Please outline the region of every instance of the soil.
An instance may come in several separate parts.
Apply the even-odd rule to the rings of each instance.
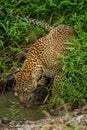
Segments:
[[[87,130],[87,106],[80,106],[77,108],[73,110],[71,110],[71,106],[69,104],[67,108],[69,108],[67,112],[63,109],[60,108],[62,107],[59,107],[50,111],[51,114],[47,114],[48,116],[46,118],[35,121],[28,121],[30,120],[23,121],[19,120],[21,121],[16,121],[10,120],[6,118],[0,119],[0,130]]]

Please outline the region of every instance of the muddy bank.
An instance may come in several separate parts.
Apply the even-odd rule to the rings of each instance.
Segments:
[[[87,130],[87,108],[86,106],[82,106],[78,108],[73,110],[73,111],[66,113],[68,112],[61,111],[58,113],[57,114],[57,110],[56,108],[56,113],[57,115],[55,116],[49,115],[49,117],[46,117],[46,118],[34,121],[28,121],[30,120],[22,121],[24,120],[20,121],[22,120],[18,121],[9,120],[6,118],[0,119],[0,130]],[[63,112],[63,115],[59,114]]]

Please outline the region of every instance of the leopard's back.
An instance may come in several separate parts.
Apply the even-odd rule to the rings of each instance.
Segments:
[[[58,73],[59,69],[60,69],[58,64],[58,66],[55,66],[54,64],[57,60],[58,62],[58,56],[63,55],[67,54],[66,53],[66,45],[65,43],[68,39],[69,41],[70,36],[76,36],[76,34],[73,28],[69,26],[65,25],[61,25],[57,27],[55,27],[53,28],[48,35],[39,39],[32,47],[33,49],[34,45],[36,50],[37,50],[37,56],[40,60],[42,64],[44,69],[47,70],[45,69],[49,70],[49,73],[56,73],[54,72]],[[60,65],[62,64],[60,63],[59,63]]]

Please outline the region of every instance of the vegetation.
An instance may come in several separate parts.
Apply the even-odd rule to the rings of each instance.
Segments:
[[[15,100],[11,100],[10,102],[9,113],[10,114],[6,115],[12,119],[16,120],[20,118],[19,117],[23,116],[22,115],[20,112],[20,109],[18,107],[19,103]]]
[[[54,107],[60,103],[64,104],[64,102],[66,102],[76,105],[83,104],[87,104],[87,64],[86,66],[87,62],[87,53],[86,48],[87,50],[87,44],[84,38],[84,41],[81,41],[81,45],[79,47],[78,44],[78,40],[72,39],[70,43],[70,41],[64,44],[68,44],[71,46],[67,48],[68,50],[68,55],[64,57],[65,56],[61,56],[60,59],[61,61],[62,59],[63,64],[64,64],[62,68],[62,73],[60,78],[60,82],[59,86],[56,86],[55,84],[55,89],[53,84],[53,90],[52,88],[53,95],[56,95],[54,96],[53,96],[51,100],[52,104],[51,108],[53,105]]]
[[[78,48],[77,44],[78,42],[73,39],[69,42],[66,44],[71,44],[71,48],[67,48],[69,51],[68,55],[65,57],[62,56],[61,59],[63,61],[64,65],[62,69],[63,72],[61,84],[61,90],[58,94],[58,91],[54,91],[58,88],[52,89],[54,95],[51,100],[53,106],[57,105],[57,99],[63,99],[65,103],[66,102],[71,102],[79,104],[80,103],[87,103],[87,51],[87,0],[43,0],[45,1],[37,0],[25,0],[27,1],[21,0],[0,0],[0,80],[2,80],[8,75],[14,71],[14,70],[22,65],[18,64],[17,65],[19,57],[22,53],[23,55],[23,48],[28,45],[32,43],[38,38],[45,35],[47,32],[44,28],[37,26],[32,25],[28,19],[29,17],[37,19],[41,21],[43,21],[56,26],[62,23],[67,24],[73,26],[76,32],[77,32],[77,36],[80,42],[80,47]]]

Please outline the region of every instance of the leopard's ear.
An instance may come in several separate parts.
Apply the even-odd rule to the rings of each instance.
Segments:
[[[15,80],[19,78],[20,78],[20,72],[17,72],[13,74],[13,75],[15,79]]]

